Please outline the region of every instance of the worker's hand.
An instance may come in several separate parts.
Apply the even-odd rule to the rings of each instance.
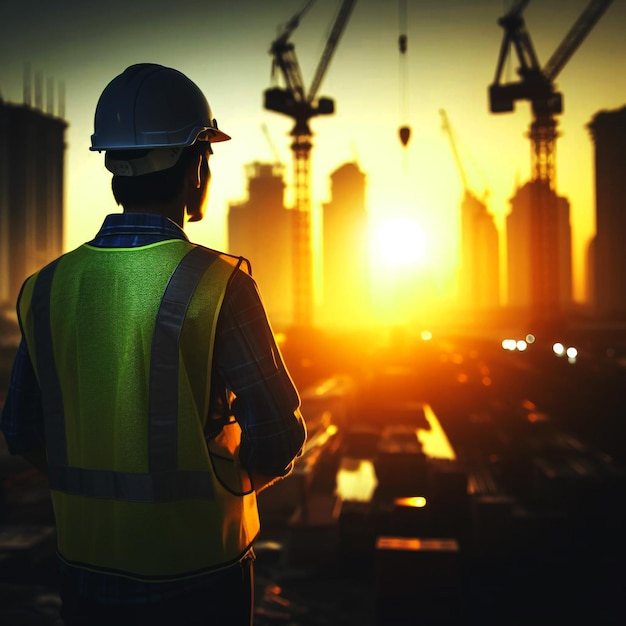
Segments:
[[[253,473],[250,476],[252,483],[253,490],[258,494],[259,493],[268,487],[285,477],[283,476],[269,476],[261,474]]]

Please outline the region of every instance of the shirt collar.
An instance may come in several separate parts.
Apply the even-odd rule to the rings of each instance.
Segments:
[[[122,213],[107,215],[97,235],[89,244],[98,247],[133,247],[146,245],[171,239],[180,239],[188,241],[186,234],[177,224],[162,215],[150,213]]]

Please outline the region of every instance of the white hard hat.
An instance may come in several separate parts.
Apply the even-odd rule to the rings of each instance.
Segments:
[[[117,160],[114,155],[107,155],[105,162],[107,168],[115,174],[127,176],[139,175],[168,168],[175,164],[183,148],[199,141],[217,142],[229,140],[230,136],[219,130],[207,100],[196,84],[179,71],[159,65],[145,63],[131,66],[109,83],[101,95],[96,108],[90,151],[141,151],[141,158]]]

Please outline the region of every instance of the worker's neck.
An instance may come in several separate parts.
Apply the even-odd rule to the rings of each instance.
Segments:
[[[150,203],[152,204],[140,205],[135,205],[123,206],[123,212],[128,214],[135,213],[144,213],[157,214],[167,218],[174,222],[182,228],[184,225],[184,207],[179,206],[178,203]]]

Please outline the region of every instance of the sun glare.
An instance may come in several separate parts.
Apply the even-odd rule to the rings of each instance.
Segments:
[[[427,249],[427,240],[424,232],[420,226],[415,220],[404,217],[394,217],[381,222],[372,232],[372,250],[376,260],[386,265],[399,267],[406,266],[422,265],[428,258]]]

